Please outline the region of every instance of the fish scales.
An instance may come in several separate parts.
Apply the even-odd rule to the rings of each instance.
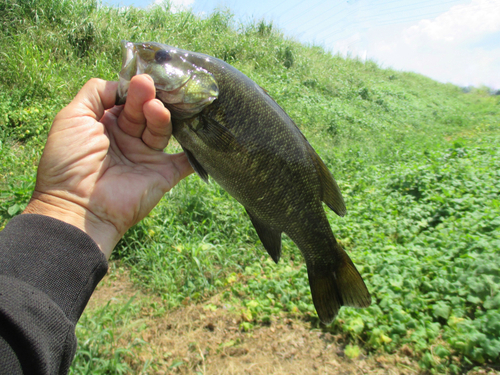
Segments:
[[[287,234],[298,247],[305,258],[314,305],[322,322],[329,323],[334,319],[342,305],[364,307],[370,304],[371,298],[365,284],[349,257],[335,239],[323,207],[322,200],[341,216],[345,214],[345,206],[339,189],[332,175],[292,120],[266,92],[244,74],[221,60],[202,54],[182,50],[158,43],[137,43],[123,42],[124,58],[120,79],[119,100],[125,99],[129,81],[134,74],[149,73],[155,82],[158,97],[172,113],[173,136],[179,141],[195,171],[205,180],[210,176],[240,203],[244,206],[265,248],[277,263],[281,255],[281,233]],[[162,58],[168,54],[168,62]]]

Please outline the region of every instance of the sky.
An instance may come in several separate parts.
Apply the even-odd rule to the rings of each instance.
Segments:
[[[172,10],[187,8],[203,17],[210,14],[215,9],[229,9],[234,15],[237,22],[247,23],[264,19],[283,31],[285,35],[304,43],[318,45],[335,54],[373,60],[384,68],[417,72],[441,82],[448,82],[461,86],[487,86],[495,90],[500,90],[500,0],[171,0]],[[115,6],[133,6],[145,8],[163,0],[103,0],[104,4]]]

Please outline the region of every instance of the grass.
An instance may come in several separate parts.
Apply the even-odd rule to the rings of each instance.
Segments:
[[[299,44],[265,22],[241,25],[224,9],[202,18],[189,12],[172,13],[166,4],[145,10],[108,8],[89,0],[54,1],[50,0],[14,1],[0,0],[0,71],[0,228],[25,207],[33,189],[37,163],[53,117],[91,76],[115,80],[120,69],[119,40],[159,41],[223,58],[256,81],[289,113],[337,178],[347,203],[348,217],[340,219],[329,213],[333,230],[356,263],[374,297],[374,304],[366,310],[343,309],[334,326],[321,328],[346,337],[352,352],[394,352],[404,346],[411,348],[423,370],[457,373],[471,366],[498,362],[500,349],[500,280],[498,256],[500,225],[499,180],[500,96],[490,96],[484,88],[465,93],[457,86],[441,84],[420,75],[380,68],[373,62],[332,56],[318,47]],[[130,268],[133,281],[142,288],[161,297],[166,308],[173,309],[186,303],[203,302],[212,294],[224,291],[224,298],[247,316],[241,328],[245,330],[267,323],[282,312],[310,320],[313,327],[319,324],[312,306],[305,269],[297,248],[287,239],[284,243],[284,258],[278,266],[269,261],[242,207],[214,183],[207,185],[192,175],[170,192],[144,221],[132,228],[118,245],[114,257]],[[81,343],[72,371],[76,373],[126,373],[141,342],[132,340],[121,347],[112,344],[139,316],[136,301],[117,306],[103,307],[83,316],[77,332]]]
[[[88,374],[113,373],[122,374],[129,373],[133,370],[129,363],[135,359],[134,351],[146,343],[142,340],[134,336],[146,327],[137,317],[139,304],[133,304],[133,297],[123,305],[108,303],[94,310],[92,314],[83,314],[77,329],[77,334],[80,339],[78,349],[70,373],[75,374]],[[147,362],[144,367],[148,366]]]

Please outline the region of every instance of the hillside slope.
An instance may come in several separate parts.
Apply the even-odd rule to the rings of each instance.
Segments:
[[[52,118],[92,76],[115,81],[121,66],[119,40],[158,41],[219,57],[241,70],[267,90],[294,120],[337,178],[347,203],[348,217],[340,219],[328,213],[333,230],[360,270],[373,296],[374,304],[366,310],[344,309],[332,327],[320,326],[312,306],[303,259],[291,241],[284,240],[283,259],[277,266],[270,262],[241,206],[213,182],[207,185],[192,175],[171,191],[145,220],[129,231],[114,253],[136,286],[153,298],[155,312],[162,316],[185,305],[199,304],[211,311],[226,310],[239,317],[236,326],[248,334],[283,319],[299,319],[310,327],[335,336],[355,359],[359,353],[406,353],[425,370],[457,373],[473,366],[498,364],[500,349],[500,276],[497,257],[500,244],[500,198],[498,188],[500,173],[500,98],[478,89],[466,94],[457,86],[441,84],[421,75],[380,68],[375,62],[335,57],[318,47],[301,45],[265,22],[241,25],[225,9],[203,18],[188,12],[171,13],[167,7],[115,9],[87,0],[0,0],[0,188],[0,228],[25,207],[34,186],[36,167]],[[140,358],[134,347],[102,344],[119,329],[118,324],[141,325],[141,304],[122,302],[111,315],[98,308],[85,315],[78,331],[81,347],[73,371],[99,373],[96,366],[106,362],[107,371],[125,372],[152,364]],[[167,367],[178,368],[176,358],[169,358]],[[179,150],[175,141],[166,151]],[[184,364],[184,371],[196,371]],[[216,294],[219,303],[209,299]]]

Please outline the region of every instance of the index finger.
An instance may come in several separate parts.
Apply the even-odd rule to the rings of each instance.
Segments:
[[[132,78],[129,86],[127,99],[125,106],[118,119],[118,125],[122,131],[131,136],[138,138],[142,136],[146,126],[146,119],[143,108],[144,104],[145,103],[155,98],[155,90],[154,83],[151,77],[147,75],[139,75]]]

